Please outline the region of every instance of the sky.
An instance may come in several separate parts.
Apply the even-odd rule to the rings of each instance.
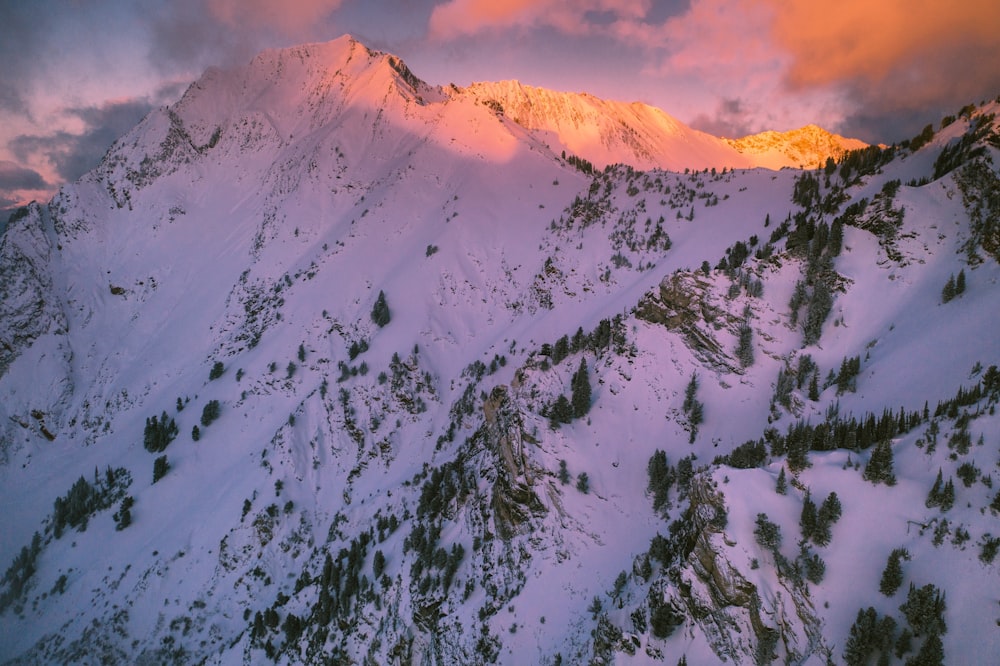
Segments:
[[[1000,96],[1000,3],[995,0],[841,0],[835,4],[805,0],[315,0],[0,0],[0,213],[32,199],[47,200],[62,183],[71,182],[98,164],[108,147],[154,107],[173,103],[208,66],[232,67],[247,63],[259,50],[333,39],[348,32],[370,47],[399,55],[415,74],[432,85],[513,79],[532,85],[654,105],[695,128],[720,136],[737,137],[767,129],[788,130],[811,123],[872,143],[897,143],[964,106]]]

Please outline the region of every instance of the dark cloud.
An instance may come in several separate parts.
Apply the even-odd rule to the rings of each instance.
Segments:
[[[14,190],[36,190],[45,189],[49,187],[42,176],[37,171],[22,166],[10,161],[0,160],[0,192]]]
[[[74,134],[64,131],[42,136],[34,135],[21,135],[11,140],[8,145],[16,157],[23,162],[29,162],[33,157],[42,156],[53,165],[59,177],[67,181],[74,181],[98,164],[112,143],[135,125],[147,113],[153,108],[153,104],[147,99],[105,104],[101,106],[69,109],[65,112],[82,120],[87,127],[81,134]]]
[[[744,101],[738,98],[723,98],[718,104],[714,115],[702,114],[697,115],[690,123],[691,127],[715,136],[729,138],[740,138],[756,131],[751,124],[753,115]]]

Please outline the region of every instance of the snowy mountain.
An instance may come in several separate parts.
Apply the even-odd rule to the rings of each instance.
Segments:
[[[0,240],[0,534],[0,655],[5,663],[566,663],[944,663],[990,663],[997,650],[997,451],[1000,343],[995,335],[1000,251],[997,102],[969,107],[904,145],[837,152],[810,127],[805,142],[836,158],[819,170],[753,168],[782,150],[792,162],[809,153],[796,137],[735,147],[684,127],[657,110],[504,83],[440,89],[420,81],[399,59],[345,39],[262,54],[241,70],[207,72],[174,106],[153,112],[112,147],[99,167],[46,203],[19,210]]]
[[[767,131],[726,142],[742,154],[755,156],[756,165],[777,169],[787,166],[802,168],[812,168],[824,166],[826,159],[840,160],[848,151],[864,149],[868,145],[856,139],[847,138],[829,132],[815,125],[808,125],[801,128],[784,132]]]

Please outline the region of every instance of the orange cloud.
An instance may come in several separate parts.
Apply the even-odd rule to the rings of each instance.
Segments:
[[[272,28],[286,35],[295,37],[301,35],[340,6],[343,0],[296,0],[292,3],[285,0],[209,0],[208,5],[210,11],[217,20],[233,28]]]
[[[944,71],[953,69],[956,63],[948,61],[957,52],[980,52],[966,65],[996,67],[995,58],[1000,47],[1000,4],[993,0],[969,0],[957,3],[947,3],[934,0],[842,0],[835,4],[817,3],[813,0],[759,0],[774,10],[773,39],[794,57],[786,78],[792,86],[820,85],[846,80],[860,79],[875,84],[902,70],[917,64],[933,79]]]

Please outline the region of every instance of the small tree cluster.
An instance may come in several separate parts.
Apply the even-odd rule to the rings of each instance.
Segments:
[[[178,434],[178,428],[175,421],[164,411],[159,419],[155,416],[146,419],[144,431],[144,448],[148,451],[154,453],[162,452]]]
[[[884,440],[875,444],[874,448],[863,473],[863,478],[875,484],[883,483],[890,486],[895,485],[896,479],[893,470],[893,456],[890,440]]]
[[[219,400],[211,400],[204,406],[200,421],[200,422],[203,427],[207,427],[218,418],[221,412],[221,406]]]
[[[963,294],[966,288],[966,278],[963,268],[956,278],[954,274],[950,275],[942,291],[942,302],[946,303]]]
[[[943,481],[942,471],[939,469],[936,479],[925,501],[925,506],[928,508],[939,507],[943,513],[950,510],[954,504],[955,498],[955,491],[953,482],[950,477],[947,482]]]
[[[210,381],[220,378],[224,373],[225,367],[222,361],[216,361],[213,365],[210,371],[209,376]]]
[[[647,463],[648,481],[647,490],[653,497],[653,511],[658,512],[670,507],[669,494],[670,489],[675,482],[676,474],[674,470],[669,464],[665,452],[657,449]]]
[[[869,663],[869,659],[873,652],[880,652],[886,659],[878,663],[888,663],[888,655],[894,644],[897,622],[891,617],[887,616],[880,619],[876,610],[872,606],[865,609],[859,610],[855,621],[850,628],[848,639],[845,646],[844,659],[847,666],[863,666]]]
[[[827,546],[831,540],[831,526],[838,521],[842,514],[842,508],[838,497],[834,491],[830,493],[817,510],[808,490],[803,501],[803,506],[800,518],[800,524],[804,540],[810,540],[821,546]]]

